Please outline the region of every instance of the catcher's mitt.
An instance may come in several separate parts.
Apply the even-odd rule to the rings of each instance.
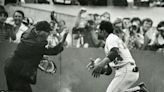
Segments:
[[[102,59],[98,58],[94,60],[92,59],[90,59],[90,62],[87,66],[87,67],[89,70],[93,70],[95,65],[99,63],[101,60]],[[112,73],[112,69],[108,63],[107,65],[105,65],[101,72],[102,75],[110,75]]]
[[[40,64],[38,66],[40,70],[45,72],[48,73],[52,74],[56,73],[57,69],[56,64],[51,60],[44,58],[45,59],[41,60]]]

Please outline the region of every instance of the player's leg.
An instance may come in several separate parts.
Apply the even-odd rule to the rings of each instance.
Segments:
[[[118,92],[123,92],[129,88],[135,83],[136,83],[137,79],[138,81],[139,76],[139,72],[134,72],[127,70],[126,75],[125,75],[123,80],[119,83],[118,88],[119,88],[122,90]]]
[[[139,88],[141,87],[137,86],[126,90],[125,92],[135,92],[136,90],[136,92],[141,89]]]
[[[149,92],[146,87],[144,83],[142,82],[135,87],[129,89],[124,92],[138,92],[136,91],[143,92]]]
[[[10,72],[12,71],[6,68],[5,69],[5,73],[6,79],[8,90],[7,92],[32,92],[32,90],[30,84],[27,82],[29,81],[27,81],[18,75],[14,73]]]
[[[120,76],[115,76],[113,80],[111,82],[106,91],[107,92],[118,92],[116,90],[120,89],[117,87],[121,81],[124,77],[123,76],[125,75],[118,75]]]
[[[20,78],[16,80],[14,78],[14,81],[11,77],[10,79],[6,77],[7,82],[8,90],[7,92],[32,92],[32,90],[30,84],[24,80]]]
[[[123,71],[118,71],[120,72],[116,72],[116,76],[115,77],[112,81],[108,87],[106,92],[123,92],[130,87],[138,80],[139,74],[140,73],[130,73],[126,71],[121,72]]]

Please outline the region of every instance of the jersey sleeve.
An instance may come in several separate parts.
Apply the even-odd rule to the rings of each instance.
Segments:
[[[113,35],[112,35],[108,36],[108,38],[106,39],[105,48],[105,54],[108,55],[108,54],[113,47],[118,47],[118,40],[119,40],[117,36]]]

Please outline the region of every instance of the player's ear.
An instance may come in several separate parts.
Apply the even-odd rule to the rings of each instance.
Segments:
[[[38,29],[37,31],[35,27],[34,29],[34,31],[38,36],[39,32]]]

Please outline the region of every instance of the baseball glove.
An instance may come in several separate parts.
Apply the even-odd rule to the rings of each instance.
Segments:
[[[102,60],[99,58],[95,59],[94,61],[94,59],[90,59],[90,62],[87,66],[87,67],[89,70],[93,70],[95,65],[97,64]],[[112,69],[109,64],[108,64],[103,67],[105,68],[102,68],[101,73],[103,75],[111,75],[112,71]]]
[[[50,74],[52,74],[56,73],[57,69],[56,65],[53,61],[46,58],[45,58],[43,59],[42,59],[39,65],[38,66],[38,67],[40,70]]]

